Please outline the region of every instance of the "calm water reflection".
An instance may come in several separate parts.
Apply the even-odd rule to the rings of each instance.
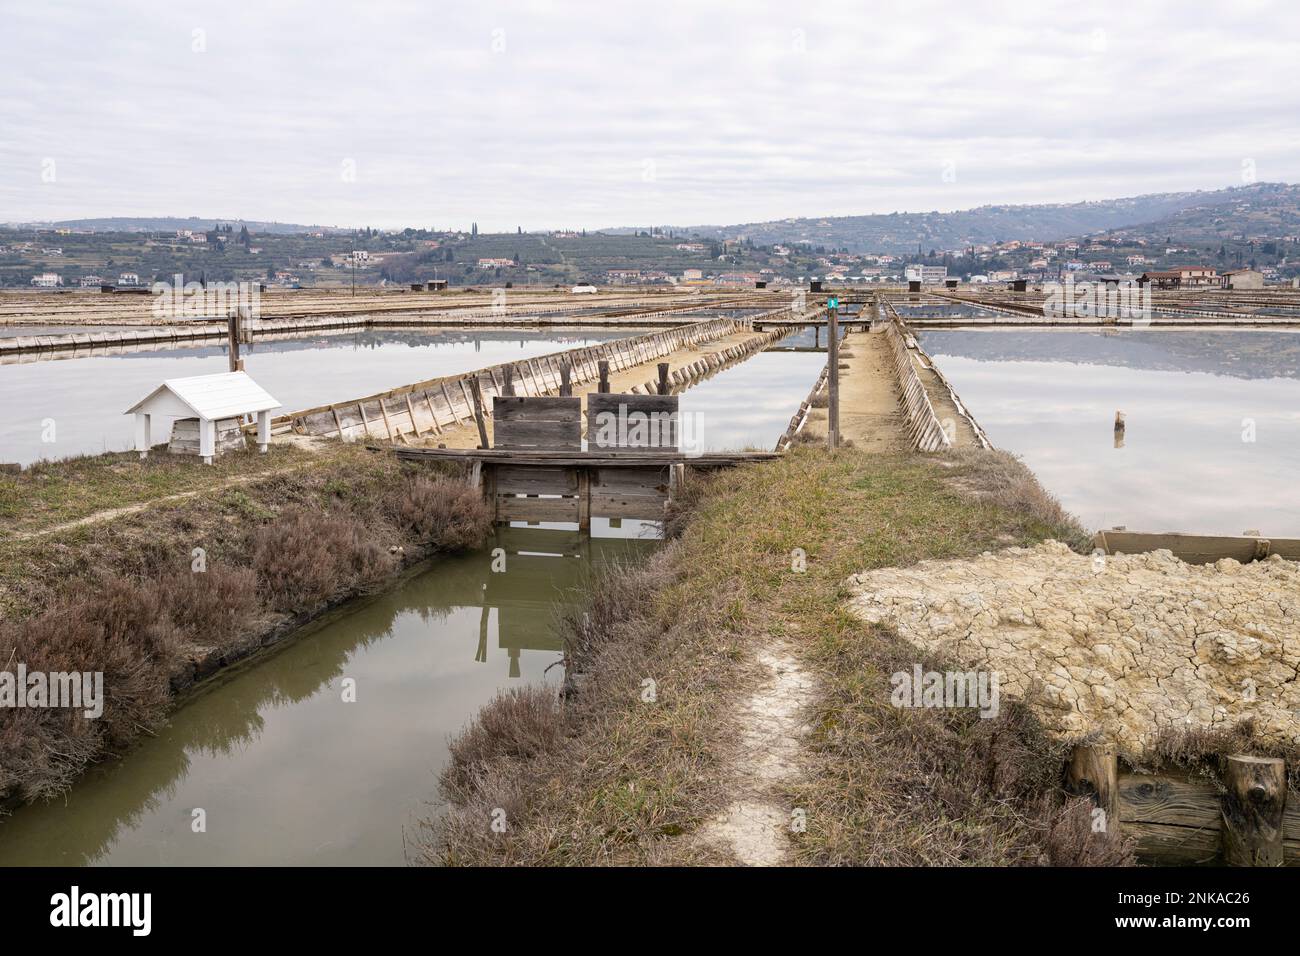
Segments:
[[[588,539],[556,531],[501,529],[489,549],[436,563],[398,588],[326,623],[283,649],[210,687],[175,713],[163,729],[122,758],[94,769],[55,804],[28,806],[0,822],[0,865],[75,864],[402,864],[404,838],[419,820],[436,812],[436,776],[447,757],[447,742],[498,689],[528,681],[560,681],[560,642],[553,625],[557,606],[576,597],[591,566],[646,557],[655,545],[648,541]],[[491,546],[507,549],[506,573],[491,573]],[[192,809],[206,810],[207,833],[191,833]],[[356,679],[356,703],[342,702],[343,678]]]
[[[936,330],[920,333],[921,340],[998,447],[1020,454],[1051,491],[1091,529],[1123,525],[1132,530],[1238,534],[1250,528],[1276,536],[1300,536],[1300,498],[1295,477],[1300,469],[1300,332],[1269,330],[1088,331],[1082,330]],[[1113,420],[1121,409],[1127,420],[1123,448],[1114,447]]]
[[[249,374],[290,411],[366,395],[410,383],[504,362],[638,334],[644,329],[557,328],[544,330],[387,330],[323,333],[287,340],[259,342],[241,347]],[[0,366],[0,440],[0,461],[28,463],[40,459],[127,449],[133,445],[133,419],[122,413],[167,378],[223,372],[229,367],[224,346],[205,346]],[[55,441],[46,443],[46,420],[53,420]],[[155,424],[155,434],[167,435],[171,422]]]

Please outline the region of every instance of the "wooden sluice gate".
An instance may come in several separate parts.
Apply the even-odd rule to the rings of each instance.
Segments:
[[[496,447],[475,449],[395,448],[398,458],[415,461],[458,461],[470,464],[472,481],[481,488],[496,522],[553,522],[577,525],[580,530],[589,530],[592,518],[662,521],[668,503],[686,478],[687,469],[708,469],[780,457],[774,452],[691,454],[679,449],[679,396],[597,393],[588,396],[586,448],[583,447],[581,398],[574,396],[498,396],[493,399]]]

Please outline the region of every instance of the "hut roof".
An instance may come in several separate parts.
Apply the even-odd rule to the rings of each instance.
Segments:
[[[216,374],[169,379],[143,399],[127,410],[126,414],[149,411],[149,406],[163,400],[169,394],[199,417],[212,420],[234,417],[242,414],[266,411],[280,407],[279,403],[256,383],[244,372],[227,372]]]

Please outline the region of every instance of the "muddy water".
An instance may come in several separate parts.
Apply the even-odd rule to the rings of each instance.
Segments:
[[[639,334],[645,329],[570,328],[491,330],[384,330],[319,333],[285,340],[256,342],[241,348],[248,373],[289,411],[366,395],[414,382],[504,362]],[[218,373],[229,369],[225,346],[210,345],[0,366],[0,442],[0,462],[29,463],[37,459],[126,450],[133,445],[133,419],[123,412],[168,378]],[[170,421],[154,425],[157,436],[169,434]]]
[[[0,822],[0,866],[54,864],[172,865],[193,864],[402,865],[405,841],[422,819],[439,813],[436,776],[446,760],[448,739],[503,687],[561,679],[559,636],[553,625],[557,607],[576,598],[590,568],[645,557],[655,545],[647,541],[586,539],[562,532],[503,528],[484,551],[436,562],[397,588],[324,623],[273,655],[250,662],[182,706],[159,732],[120,759],[95,768],[54,804],[26,806]],[[492,573],[492,547],[506,549],[506,572]],[[192,832],[195,809],[206,811],[206,832]],[[355,703],[343,702],[344,678],[355,680]]]
[[[1250,529],[1278,537],[1300,537],[1300,502],[1295,476],[1300,470],[1300,332],[1276,330],[1095,330],[925,330],[919,338],[997,446],[1022,456],[1042,481],[1090,530],[1122,525],[1133,531],[1175,531],[1234,535]],[[1113,423],[1118,410],[1126,417],[1122,447],[1116,447]]]

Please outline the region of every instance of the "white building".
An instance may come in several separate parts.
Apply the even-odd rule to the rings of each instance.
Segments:
[[[175,419],[172,443],[178,451],[201,456],[205,464],[211,464],[216,455],[227,449],[226,436],[236,437],[238,447],[244,443],[238,424],[245,415],[256,416],[259,451],[266,452],[270,434],[270,411],[281,406],[244,372],[227,372],[167,380],[125,413],[136,417],[136,446],[141,458],[146,457],[152,445],[152,424],[154,418],[169,417]],[[222,434],[222,445],[218,449],[218,429]],[[197,432],[197,443],[188,437]]]
[[[137,286],[141,283],[137,273],[124,272],[119,275],[118,280],[118,285],[123,286]]]
[[[47,272],[34,276],[31,280],[32,285],[39,288],[54,288],[62,285],[62,278],[58,273]]]
[[[918,281],[924,284],[942,284],[947,278],[947,266],[932,266],[917,264],[910,264],[905,267],[905,279],[910,282]]]

